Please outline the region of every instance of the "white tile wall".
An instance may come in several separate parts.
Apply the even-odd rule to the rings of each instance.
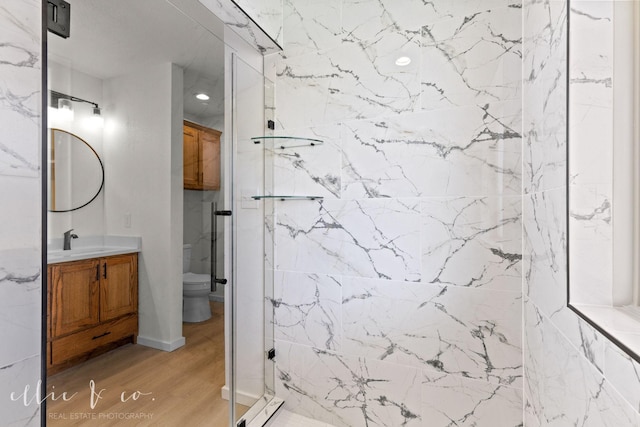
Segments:
[[[0,104],[0,199],[2,203],[0,214],[0,337],[4,344],[0,352],[0,413],[4,424],[14,426],[39,426],[40,410],[37,399],[33,399],[40,374],[40,318],[41,314],[40,227],[40,172],[41,98],[40,1],[26,0],[19,2],[9,2],[0,7]],[[30,397],[26,403],[18,397],[25,392],[25,386],[30,388]],[[17,399],[11,399],[12,392]]]
[[[275,315],[277,344],[276,391],[288,410],[338,426],[395,425],[444,426],[455,420],[461,425],[519,425],[522,421],[522,388],[521,285],[522,266],[521,221],[522,157],[521,146],[521,3],[507,0],[483,1],[349,0],[318,3],[307,0],[284,1],[284,52],[267,58],[267,68],[275,68],[277,134],[314,137],[326,140],[324,145],[275,151],[274,194],[324,195],[323,202],[276,202],[275,249],[276,282]],[[466,403],[462,406],[429,403],[435,395]],[[400,55],[413,59],[406,68],[394,65]]]
[[[542,1],[528,0],[523,3],[523,139],[523,187],[525,192],[523,213],[524,369],[525,426],[555,426],[576,425],[629,427],[640,425],[637,364],[618,350],[615,346],[567,308],[566,257],[567,240],[565,171],[566,167],[566,34],[567,2],[563,0]],[[612,2],[572,2],[571,12],[578,31],[582,31],[586,49],[597,49],[607,43],[608,33],[593,28],[585,32],[580,26],[581,19],[593,26],[607,25],[606,16],[597,14],[610,7]],[[595,216],[592,224],[579,231],[583,238],[591,239],[588,246],[600,245],[599,251],[606,240],[592,238],[606,234],[606,209]],[[602,206],[608,194],[582,182],[579,208]],[[607,89],[596,85],[584,91],[576,90],[586,104],[599,108],[593,97],[600,97]],[[603,172],[583,163],[585,173],[575,179],[580,182],[586,175]],[[608,156],[599,149],[584,152],[601,160]],[[581,254],[585,263],[594,256],[593,252]],[[581,126],[582,131],[594,135],[602,129],[590,131]],[[596,55],[591,57],[606,62],[606,56]],[[588,115],[577,115],[589,122]],[[597,72],[608,73],[605,66]],[[574,64],[576,70],[586,64]],[[588,274],[590,280],[597,278]]]

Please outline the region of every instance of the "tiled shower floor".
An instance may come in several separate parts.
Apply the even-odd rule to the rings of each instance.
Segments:
[[[310,419],[300,415],[291,412],[284,409],[280,409],[275,417],[270,420],[264,427],[335,427],[330,424]]]

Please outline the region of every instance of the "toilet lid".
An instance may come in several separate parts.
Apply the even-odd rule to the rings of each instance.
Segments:
[[[211,280],[210,276],[206,274],[184,273],[183,276],[183,284],[191,284],[195,285],[204,284],[209,284]]]

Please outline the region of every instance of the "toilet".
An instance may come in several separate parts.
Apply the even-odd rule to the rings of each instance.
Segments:
[[[209,294],[211,291],[211,277],[207,274],[197,274],[189,272],[191,261],[191,245],[186,243],[183,247],[183,322],[188,322],[193,323],[205,321],[211,318],[211,309],[209,303]]]

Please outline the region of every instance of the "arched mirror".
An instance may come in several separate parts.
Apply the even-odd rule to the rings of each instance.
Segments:
[[[101,160],[96,151],[84,140],[76,135],[60,129],[50,129],[49,158],[49,184],[48,188],[49,200],[49,212],[70,212],[81,208],[89,204],[98,196],[104,184],[104,168]]]

